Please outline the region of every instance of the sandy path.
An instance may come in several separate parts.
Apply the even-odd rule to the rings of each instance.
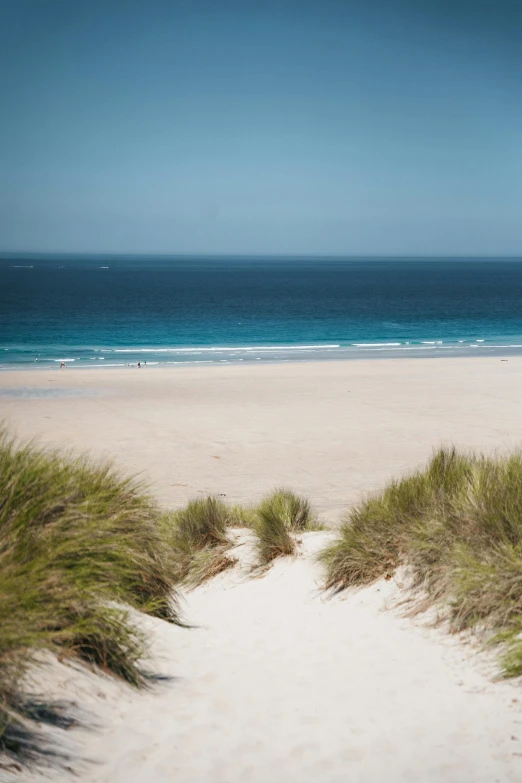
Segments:
[[[232,502],[254,502],[276,486],[286,485],[309,496],[325,519],[338,519],[344,509],[367,491],[374,489],[405,470],[424,463],[434,447],[444,442],[488,451],[510,448],[522,442],[522,357],[478,358],[374,360],[250,366],[191,367],[108,370],[47,370],[0,373],[0,415],[19,435],[116,459],[118,465],[147,479],[157,499],[166,506],[180,505],[189,498],[208,493],[224,493]]]
[[[103,728],[93,732],[73,731],[84,755],[97,763],[83,765],[78,779],[91,783],[266,783],[347,783],[420,783],[513,783],[522,779],[522,706],[516,684],[492,681],[489,661],[441,633],[422,628],[393,611],[382,611],[397,586],[387,582],[326,601],[317,591],[318,572],[311,555],[331,533],[307,534],[304,558],[279,560],[263,578],[250,579],[232,570],[186,596],[186,617],[199,626],[188,631],[146,619],[155,643],[158,666],[180,678],[146,693],[136,693],[116,683],[60,665],[54,687],[67,676],[66,690],[94,711]]]

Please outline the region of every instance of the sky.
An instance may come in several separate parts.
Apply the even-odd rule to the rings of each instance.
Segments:
[[[308,0],[293,1],[161,0],[0,0],[0,251],[148,253],[386,255],[522,255],[522,3],[517,0]]]

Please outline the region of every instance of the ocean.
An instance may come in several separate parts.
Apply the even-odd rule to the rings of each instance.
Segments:
[[[522,259],[279,258],[33,255],[0,255],[0,368],[58,366],[62,361],[73,367],[124,367],[138,362],[161,365],[299,361],[360,358],[509,354],[522,354]]]

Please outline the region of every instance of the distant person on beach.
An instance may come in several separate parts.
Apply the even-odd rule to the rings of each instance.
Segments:
[[[66,366],[65,362],[62,361],[60,364],[60,369],[62,368],[66,368]]]
[[[139,369],[141,367],[141,363],[139,361],[137,365]]]

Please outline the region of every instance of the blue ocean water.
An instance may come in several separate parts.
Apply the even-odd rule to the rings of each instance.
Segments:
[[[4,255],[0,257],[0,367],[57,365],[62,360],[73,366],[125,366],[139,361],[159,364],[285,361],[363,357],[399,357],[503,353],[522,353],[522,259],[203,258],[46,255]]]

